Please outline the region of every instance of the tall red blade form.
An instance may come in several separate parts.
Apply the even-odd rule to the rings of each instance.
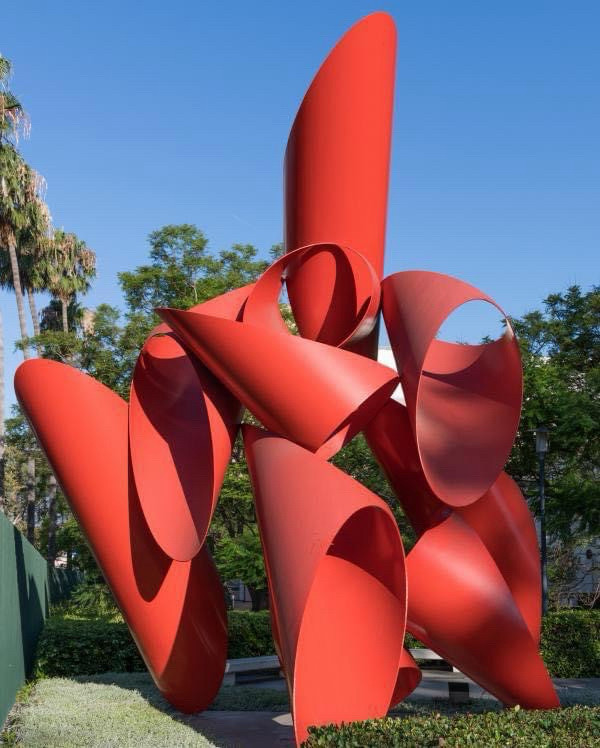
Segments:
[[[128,427],[127,404],[107,388],[71,367],[52,361],[39,359],[27,361],[19,367],[15,377],[15,387],[19,401],[51,465],[121,610],[141,653],[160,691],[178,709],[188,712],[204,709],[210,704],[220,687],[225,667],[227,632],[223,590],[212,561],[204,549],[192,561],[176,562],[167,557],[152,537],[142,513],[131,475],[128,454]]]
[[[408,630],[505,703],[535,708],[558,707],[556,694],[538,652],[540,620],[540,577],[535,529],[525,502],[514,482],[503,473],[480,500],[466,507],[453,508],[445,505],[433,495],[422,471],[407,409],[391,399],[366,428],[365,435],[419,537],[418,542],[408,555],[409,595]],[[436,594],[428,594],[435,586]]]
[[[285,248],[289,251],[308,244],[334,242],[351,248],[365,255],[380,279],[383,273],[396,51],[396,30],[392,18],[384,13],[375,13],[362,19],[346,33],[326,58],[307,91],[297,114],[289,136],[284,163]],[[300,274],[288,283],[288,293],[295,317],[301,327],[312,312],[312,290],[323,275],[328,273],[327,258],[321,255],[313,257]],[[370,341],[371,354],[376,352],[377,334],[372,334]]]
[[[163,334],[170,329],[163,324],[155,329],[141,350],[134,372],[131,386],[129,420],[129,435],[132,470],[143,512],[155,540],[169,557],[179,561],[189,560],[199,553],[205,539],[229,460],[242,412],[241,405],[221,383],[194,358],[190,358],[172,335]],[[206,310],[217,316],[235,320],[240,314],[251,287],[244,287],[194,307],[194,311]]]
[[[399,372],[424,476],[433,493],[445,503],[452,506],[464,506],[480,498],[495,481],[507,459],[517,431],[521,411],[522,378],[519,348],[510,325],[499,340],[484,345],[461,345],[436,340],[436,334],[444,321],[458,306],[473,300],[485,301],[502,311],[490,297],[463,281],[437,273],[421,271],[394,273],[383,281],[383,313]]]
[[[244,440],[255,493],[257,513],[282,658],[290,693],[297,742],[306,738],[308,726],[380,716],[386,713],[394,695],[402,652],[406,594],[402,543],[393,515],[383,501],[335,467],[293,443],[253,427],[244,427]]]
[[[333,454],[365,425],[389,397],[397,385],[398,378],[393,370],[350,352],[267,328],[174,309],[158,309],[159,313],[182,341],[268,429],[295,441],[310,450],[327,457]]]

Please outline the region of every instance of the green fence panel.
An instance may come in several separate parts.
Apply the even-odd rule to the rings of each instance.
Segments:
[[[0,511],[0,727],[14,702],[15,694],[31,673],[37,640],[49,610],[49,603],[65,598],[79,578],[75,572],[58,569],[49,571],[46,561]]]

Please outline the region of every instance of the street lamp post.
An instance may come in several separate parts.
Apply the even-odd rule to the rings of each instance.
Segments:
[[[547,594],[548,590],[547,575],[547,561],[546,538],[545,513],[545,483],[544,479],[545,457],[548,450],[548,430],[545,426],[540,426],[535,430],[536,444],[536,452],[539,464],[539,487],[540,509],[540,535],[541,557],[542,604],[542,615],[545,615],[547,611]]]

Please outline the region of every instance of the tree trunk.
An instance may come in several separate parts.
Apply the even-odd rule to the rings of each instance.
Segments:
[[[257,589],[247,584],[248,591],[249,591],[252,603],[252,611],[256,612],[262,610],[269,609],[269,599],[268,590],[264,588],[262,589]]]
[[[21,337],[24,344],[23,351],[23,357],[27,360],[30,356],[29,348],[25,342],[28,336],[22,290],[20,278],[16,248],[16,242],[13,234],[9,238],[8,245],[13,283],[17,306],[20,329]]]
[[[19,271],[15,237],[12,233],[8,241],[8,245],[13,283],[17,306],[21,337],[23,342],[23,356],[26,361],[30,357],[30,352],[26,342],[28,336],[25,313],[24,303]],[[35,523],[35,461],[33,457],[30,457],[27,462],[27,537],[30,542],[34,543]]]
[[[69,333],[68,320],[68,301],[64,299],[61,299],[62,313],[62,317],[63,333]]]
[[[4,395],[5,391],[4,374],[4,344],[2,318],[0,311],[0,507],[5,507],[4,484],[4,471],[5,433],[4,420],[5,416],[4,411]]]
[[[57,483],[54,474],[51,474],[49,478],[49,493],[48,516],[48,538],[47,559],[49,566],[53,567],[56,557],[56,541],[57,519]]]
[[[34,293],[31,288],[27,288],[27,292],[28,300],[33,327],[34,333],[36,337],[40,335],[40,326],[37,311]],[[41,348],[39,342],[36,345],[37,356],[42,358]]]
[[[35,483],[35,461],[33,457],[29,457],[27,462],[26,469],[26,485],[27,507],[26,517],[27,523],[27,538],[33,545],[35,541],[35,522],[36,518],[35,513],[36,506]]]

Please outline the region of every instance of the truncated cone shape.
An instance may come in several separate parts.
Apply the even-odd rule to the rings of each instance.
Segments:
[[[163,334],[171,329],[163,324],[155,329],[141,350],[134,372],[131,388],[129,418],[129,434],[132,469],[142,509],[154,538],[168,556],[179,561],[189,560],[198,553],[204,542],[229,460],[242,410],[240,403],[194,357],[190,358],[173,336]],[[209,310],[211,314],[236,320],[252,286],[247,286],[194,307],[194,311]]]
[[[387,505],[371,492],[327,462],[291,442],[255,428],[243,426],[245,446],[255,494],[257,515],[271,594],[273,616],[291,698],[297,743],[307,738],[307,726],[384,716],[395,693],[401,659],[404,667],[403,645],[406,591],[402,544],[397,526]]]
[[[181,340],[267,428],[325,457],[330,456],[363,427],[395,389],[399,378],[393,370],[357,355],[320,343],[261,327],[173,309],[158,309],[159,313]]]
[[[535,643],[539,645],[541,626],[541,578],[540,555],[535,525],[527,503],[515,481],[503,471],[495,483],[481,499],[469,506],[457,508],[456,512],[479,536],[497,565],[509,588]]]
[[[444,320],[460,305],[475,300],[488,302],[500,310],[492,299],[477,289],[459,280],[437,273],[421,271],[411,271],[393,274],[383,281],[383,313],[399,373],[424,475],[433,493],[449,506],[465,506],[480,498],[495,481],[505,463],[513,443],[519,423],[522,392],[521,360],[517,342],[508,323],[505,334],[498,340],[485,345],[461,345],[436,340],[435,336]]]
[[[107,388],[71,367],[50,360],[25,361],[18,369],[15,378],[15,388],[20,402],[50,463],[122,612],[140,651],[160,691],[178,709],[189,712],[201,710],[209,706],[221,684],[225,665],[227,632],[223,590],[213,564],[204,549],[192,561],[176,562],[167,557],[154,541],[142,513],[129,467],[127,404]]]
[[[391,400],[368,425],[365,434],[370,446],[385,472],[408,517],[420,537],[407,559],[409,574],[409,631],[505,703],[537,708],[557,706],[556,695],[538,653],[540,622],[540,584],[539,555],[534,526],[526,504],[516,484],[504,472],[483,497],[469,506],[452,509],[433,496],[421,471],[418,453],[406,408]]]
[[[525,708],[546,709],[560,706],[554,687],[538,651],[538,643],[533,637],[503,577],[480,537],[456,512],[424,533],[407,556],[407,569],[410,586],[407,629],[509,707],[518,704]]]

